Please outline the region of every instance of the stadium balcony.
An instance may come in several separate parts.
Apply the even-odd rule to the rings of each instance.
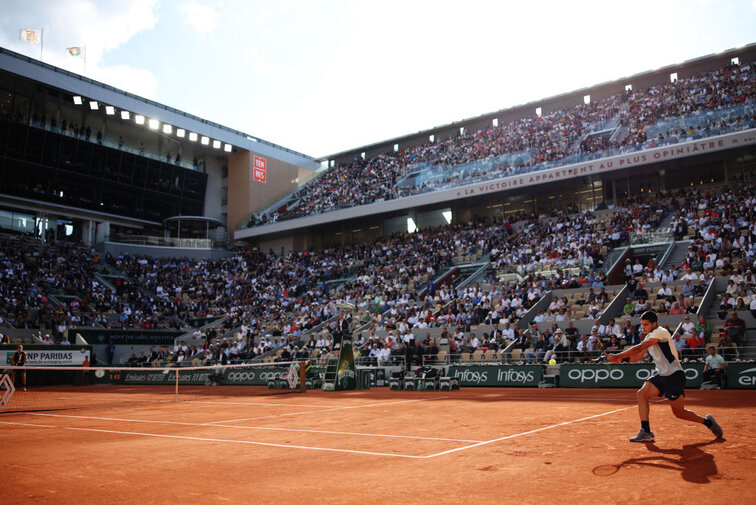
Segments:
[[[506,125],[473,133],[464,132],[442,141],[425,143],[405,150],[330,168],[305,186],[261,212],[251,215],[244,228],[321,214],[337,210],[392,200],[571,165],[642,151],[676,143],[688,142],[755,128],[753,82],[750,65],[742,65],[739,69],[727,68],[625,95],[614,95],[595,104],[557,111],[535,119],[522,119]],[[723,92],[715,94],[701,91],[715,87]]]

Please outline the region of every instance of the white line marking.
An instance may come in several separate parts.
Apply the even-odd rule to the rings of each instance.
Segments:
[[[283,414],[253,417],[219,421],[207,423],[205,425],[213,425],[217,423],[223,424],[228,423],[273,418],[300,415],[305,414],[325,412],[370,407],[401,404],[404,403],[428,401],[446,397],[437,397],[435,398],[430,398],[411,400],[407,400],[392,402],[386,402],[371,404],[352,406],[331,408],[312,411],[306,411]]]
[[[339,407],[336,405],[314,405],[292,404],[264,403],[255,403],[235,402],[217,401],[213,402],[207,401],[197,401],[189,400],[188,403],[195,404],[202,404],[221,405],[219,406],[228,405],[260,406],[274,406],[297,407],[313,407],[332,408]]]
[[[554,428],[600,417],[626,410],[636,407],[634,406],[609,411],[607,412],[560,423],[532,430],[487,441],[481,442],[471,445],[449,450],[426,456],[424,458],[431,458],[481,446],[534,433],[547,430]]]
[[[24,423],[6,422],[0,421],[1,424],[40,427],[56,429],[116,434],[138,436],[187,440],[197,441],[230,443],[284,448],[346,453],[393,457],[413,459],[423,459],[427,456],[421,456],[365,451],[293,445],[237,440],[171,435],[122,431],[88,428],[60,427],[49,425],[40,425]]]
[[[58,414],[38,413],[29,413],[29,415],[45,417],[51,417],[81,419],[87,419],[109,421],[154,424],[177,425],[200,427],[214,427],[249,430],[278,431],[329,434],[340,435],[373,437],[380,438],[402,438],[422,440],[443,441],[473,443],[482,442],[479,440],[472,440],[445,438],[401,435],[346,432],[302,429],[232,425],[197,423],[135,419],[115,418],[91,416],[82,416]]]

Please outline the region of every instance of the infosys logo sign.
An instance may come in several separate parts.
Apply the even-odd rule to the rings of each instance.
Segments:
[[[531,370],[527,371],[523,370],[503,369],[499,369],[497,376],[497,381],[502,382],[506,382],[527,383],[532,382],[535,378],[534,372]]]
[[[463,370],[456,370],[454,376],[462,382],[471,383],[484,383],[488,381],[488,371],[474,371],[470,369],[465,369]]]
[[[740,372],[737,379],[739,385],[743,386],[752,387],[756,386],[756,368],[750,368]]]
[[[535,372],[530,370],[507,368],[501,368],[497,370],[477,370],[473,368],[467,368],[463,369],[456,369],[453,374],[454,377],[459,379],[461,383],[470,384],[486,384],[490,385],[501,384],[526,384],[533,383],[536,379]]]

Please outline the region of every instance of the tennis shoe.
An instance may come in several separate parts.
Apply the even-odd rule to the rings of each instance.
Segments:
[[[717,438],[723,438],[723,429],[716,421],[712,414],[707,414],[704,419],[710,420],[712,424],[709,428],[712,432]]]
[[[655,439],[653,432],[647,432],[641,428],[636,436],[630,438],[629,440],[632,442],[638,442],[642,443],[649,442],[653,442]]]

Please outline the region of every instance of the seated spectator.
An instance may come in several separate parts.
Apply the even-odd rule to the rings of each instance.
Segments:
[[[623,313],[626,315],[633,315],[635,311],[635,304],[630,296],[626,298],[626,303],[623,308]]]
[[[693,335],[695,331],[696,325],[690,321],[690,315],[686,315],[683,322],[681,326],[682,333],[686,338]]]
[[[715,384],[719,388],[723,388],[723,381],[726,371],[726,361],[722,356],[718,354],[715,346],[711,345],[707,348],[708,354],[706,357],[703,373],[705,381]]]
[[[669,311],[670,316],[671,315],[681,315],[685,314],[685,310],[680,306],[679,302],[675,301],[674,301]]]
[[[730,317],[726,320],[723,330],[727,337],[729,342],[736,344],[738,347],[742,347],[744,343],[745,325],[745,321],[739,317],[736,311],[732,310],[730,313]]]
[[[686,345],[683,349],[683,353],[681,357],[686,358],[692,359],[696,359],[703,356],[704,348],[706,341],[699,335],[694,334],[686,340]]]
[[[423,347],[423,356],[426,363],[435,363],[437,359],[438,353],[438,348],[435,343],[434,339],[430,339],[428,345]]]
[[[682,334],[678,330],[673,336],[673,342],[677,351],[679,357],[683,356],[682,352],[686,344],[686,340],[682,338]]]

